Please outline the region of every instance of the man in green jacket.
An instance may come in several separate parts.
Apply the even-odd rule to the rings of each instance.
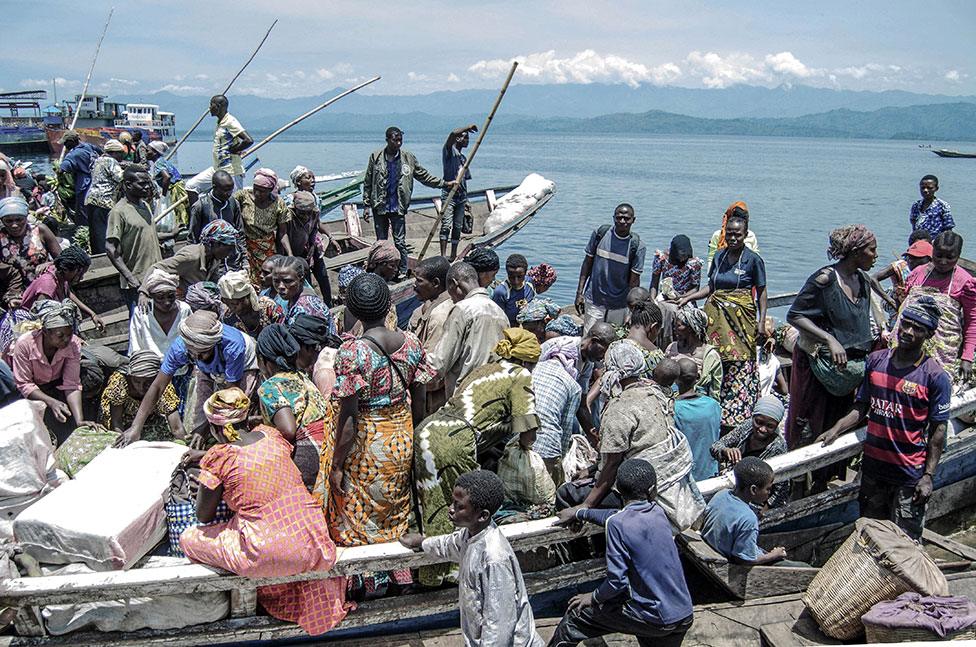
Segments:
[[[455,182],[448,182],[432,174],[419,164],[413,154],[402,149],[403,133],[398,127],[391,127],[386,130],[386,146],[371,154],[366,170],[363,187],[364,219],[368,221],[372,212],[376,237],[379,241],[388,239],[388,230],[392,228],[394,243],[400,254],[399,276],[405,275],[407,270],[406,226],[405,219],[410,203],[415,178],[423,184],[433,188],[452,188]]]

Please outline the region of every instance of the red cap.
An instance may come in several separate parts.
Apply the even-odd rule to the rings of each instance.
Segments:
[[[925,240],[918,240],[911,245],[906,252],[906,255],[918,258],[927,257],[931,257],[933,253],[933,249],[931,243]]]

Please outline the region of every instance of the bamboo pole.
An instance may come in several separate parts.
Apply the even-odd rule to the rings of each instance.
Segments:
[[[166,216],[188,200],[188,196],[184,196],[184,197],[171,204],[170,206],[157,216],[153,219],[153,224],[156,225]]]
[[[443,214],[451,203],[459,185],[467,172],[490,126],[518,66],[518,61],[513,61],[512,66],[502,87],[471,151],[462,167],[460,168],[454,185],[443,202],[431,227],[423,247],[417,259],[418,263],[423,259],[429,247],[435,232],[440,228]]]
[[[73,130],[79,117],[81,106],[84,102],[99,52],[113,14],[114,14],[114,7],[112,7],[107,20],[104,26],[103,31],[98,41],[94,55],[79,99],[76,105],[75,113],[70,126],[68,130]],[[65,150],[62,146],[62,150],[59,159],[58,164],[64,160]]]
[[[342,98],[357,91],[362,88],[380,79],[380,76],[376,76],[356,86],[345,91],[312,109],[283,126],[259,142],[240,154],[241,158],[251,155],[282,133],[323,109],[336,102]]]
[[[230,81],[225,88],[220,94],[225,95],[243,72],[253,60],[258,52],[266,41],[278,21],[279,20],[275,19],[258,45],[244,64]],[[209,108],[200,116],[194,124],[177,142],[168,153],[166,157],[167,160],[171,159],[177,150],[195,130],[209,114]]]

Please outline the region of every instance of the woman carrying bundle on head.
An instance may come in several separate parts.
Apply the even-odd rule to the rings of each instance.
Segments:
[[[340,399],[335,450],[331,471],[331,490],[330,523],[338,544],[348,546],[394,541],[407,532],[410,510],[410,479],[413,454],[414,425],[424,417],[425,385],[436,375],[419,340],[412,333],[387,329],[383,322],[390,308],[390,291],[385,281],[375,274],[364,274],[353,280],[348,290],[346,308],[365,326],[361,337],[345,341],[340,348],[336,362],[336,384],[333,394]],[[372,581],[363,583],[379,591],[392,583],[387,574],[373,574]],[[400,584],[410,583],[409,569],[393,574]]]
[[[286,440],[294,445],[293,460],[298,467],[305,485],[321,504],[327,505],[329,479],[335,440],[333,424],[334,412],[330,402],[318,390],[306,374],[298,369],[297,362],[300,345],[284,325],[272,324],[263,329],[257,340],[257,357],[263,383],[258,387],[258,397],[264,422],[274,426]]]
[[[753,405],[759,396],[760,386],[756,360],[758,338],[772,335],[766,318],[767,302],[765,263],[759,255],[747,247],[748,220],[734,213],[726,218],[724,238],[725,247],[718,251],[709,270],[707,286],[695,292],[687,294],[678,301],[679,309],[695,300],[708,297],[703,308],[708,317],[707,339],[717,348],[723,364],[723,378],[720,403],[723,409],[722,427],[725,433],[750,417]]]
[[[273,426],[261,425],[250,431],[245,423],[252,403],[240,389],[230,388],[213,393],[205,402],[208,432],[217,442],[206,453],[190,452],[186,462],[199,461],[200,469],[196,516],[204,525],[213,521],[219,504],[223,500],[235,513],[231,521],[188,528],[180,537],[180,546],[190,560],[252,578],[282,577],[332,569],[338,556],[320,505],[306,489],[300,472],[291,459],[293,447]],[[259,587],[257,591],[258,603],[271,617],[298,624],[311,636],[325,633],[341,621],[349,609],[345,602],[346,577],[335,577]]]

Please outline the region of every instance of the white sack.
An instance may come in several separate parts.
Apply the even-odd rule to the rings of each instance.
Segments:
[[[499,230],[521,218],[546,196],[555,192],[555,183],[538,174],[533,173],[527,176],[517,188],[508,193],[497,202],[495,207],[487,219],[484,226],[484,234],[487,235]]]

